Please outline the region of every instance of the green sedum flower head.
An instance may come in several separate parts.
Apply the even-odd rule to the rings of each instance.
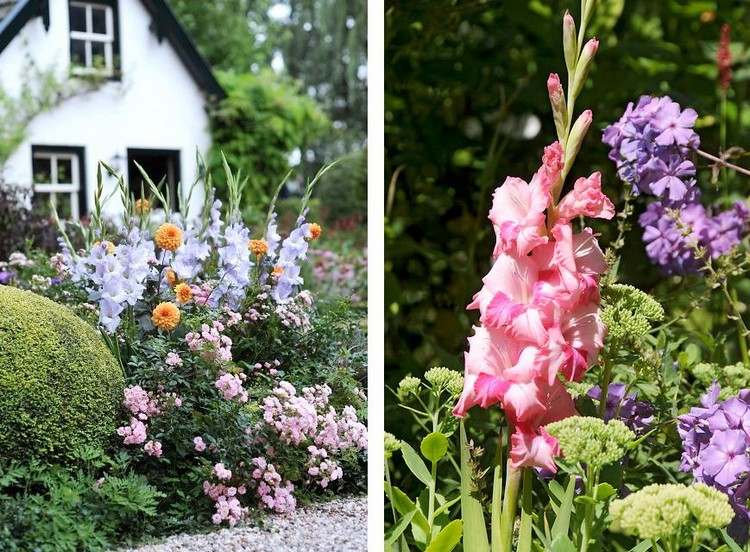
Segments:
[[[384,452],[386,460],[390,459],[395,452],[401,449],[402,443],[392,434],[388,432],[384,432]]]
[[[438,395],[442,390],[446,390],[452,397],[456,397],[460,395],[463,389],[464,379],[462,373],[443,367],[435,367],[426,372],[425,378]]]
[[[411,376],[407,376],[400,381],[397,390],[397,395],[400,401],[404,402],[408,400],[410,395],[418,395],[420,384],[421,383],[419,378]]]
[[[687,486],[675,484],[652,484],[623,499],[615,500],[610,504],[610,513],[612,520],[610,530],[645,539],[656,539],[676,535],[684,526],[693,532],[699,528],[721,528],[729,524],[734,515],[726,495],[717,490],[702,484]]]
[[[619,460],[625,453],[629,445],[635,438],[635,434],[630,430],[620,420],[612,420],[607,423],[598,418],[574,416],[550,424],[546,426],[547,431],[558,440],[564,457],[572,463],[584,463],[595,469],[599,469],[605,465]]]
[[[695,387],[696,397],[700,396],[703,392],[711,386],[714,381],[718,382],[721,388],[719,397],[722,401],[738,394],[740,390],[750,387],[750,369],[741,362],[732,365],[722,366],[712,363],[699,363],[689,369],[693,376],[701,385]]]
[[[657,301],[644,292],[632,286],[625,284],[611,284],[604,289],[603,297],[604,307],[602,311],[602,319],[608,330],[608,338],[615,341],[635,342],[639,340],[651,330],[652,323],[664,319],[664,309]]]

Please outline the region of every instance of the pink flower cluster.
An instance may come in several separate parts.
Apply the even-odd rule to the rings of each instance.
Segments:
[[[156,457],[161,457],[162,453],[162,446],[159,441],[149,440],[144,446],[144,450],[148,455]]]
[[[453,414],[463,416],[474,404],[484,408],[500,403],[513,430],[510,455],[514,467],[535,466],[555,470],[554,456],[559,453],[558,443],[542,428],[546,424],[575,414],[574,405],[558,375],[577,382],[597,358],[606,330],[599,316],[599,276],[608,268],[591,228],[575,234],[569,221],[579,216],[591,216],[609,219],[614,215],[613,205],[602,192],[599,172],[577,180],[572,191],[555,206],[553,195],[560,185],[564,151],[556,141],[545,149],[542,166],[528,184],[519,178],[510,177],[495,191],[490,216],[496,236],[492,267],[483,280],[484,285],[467,308],[480,310],[480,324],[469,339],[469,350],[465,356],[465,387]]]
[[[315,434],[318,422],[316,406],[303,396],[297,396],[294,386],[287,382],[283,381],[273,390],[273,394],[263,399],[262,410],[265,423],[275,429],[281,441],[287,444],[299,445],[303,440]]]
[[[307,448],[310,455],[307,465],[307,474],[311,476],[307,483],[314,482],[324,489],[330,484],[329,483],[343,477],[343,471],[336,461],[329,458],[326,450],[312,445]]]
[[[131,444],[140,444],[147,440],[147,427],[143,422],[136,418],[132,417],[128,426],[119,427],[117,430],[118,435],[124,438],[124,444],[128,445]]]
[[[283,481],[280,475],[276,470],[273,464],[268,463],[266,459],[262,457],[257,457],[252,460],[253,468],[252,477],[256,486],[256,491],[264,507],[277,513],[287,513],[293,511],[296,507],[296,500],[293,495],[294,487],[290,481]]]
[[[134,415],[141,420],[147,420],[150,416],[159,415],[159,409],[158,404],[154,398],[140,386],[128,386],[124,391],[124,398],[123,405]]]
[[[202,358],[209,362],[225,363],[232,361],[232,351],[231,353],[232,342],[230,338],[222,333],[226,327],[220,321],[216,320],[211,325],[203,324],[200,332],[190,332],[185,336],[185,340],[190,350],[196,352],[200,352]]]
[[[320,429],[315,437],[316,444],[324,446],[333,452],[354,448],[361,450],[366,450],[368,445],[367,427],[358,420],[355,409],[350,405],[345,406],[341,415],[337,414],[336,410],[332,407],[324,414],[318,416]]]
[[[224,373],[215,381],[215,387],[220,390],[225,400],[236,400],[237,402],[244,403],[248,401],[248,393],[243,387],[243,382],[246,378],[245,374],[236,375],[228,373]]]
[[[165,364],[173,368],[176,367],[182,366],[183,362],[179,355],[173,351],[168,353],[165,360]]]
[[[216,511],[212,516],[212,522],[217,525],[225,521],[231,526],[233,526],[247,515],[248,508],[242,506],[238,498],[246,493],[246,489],[245,485],[233,486],[226,485],[222,483],[214,484],[208,481],[203,481],[203,493],[214,501]],[[230,474],[228,478],[219,478],[222,479],[231,479],[231,471],[225,470]]]

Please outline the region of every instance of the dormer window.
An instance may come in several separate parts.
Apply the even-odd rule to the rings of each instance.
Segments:
[[[103,0],[99,2],[84,2],[71,0],[69,4],[70,36],[70,52],[72,73],[81,75],[92,74],[111,76],[115,75],[116,65],[116,58],[119,50],[118,43],[116,1],[108,0]]]

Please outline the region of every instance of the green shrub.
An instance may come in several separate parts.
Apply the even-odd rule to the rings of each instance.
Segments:
[[[121,369],[94,329],[72,313],[69,309],[31,292],[0,286],[0,436],[0,456],[23,459],[30,455],[55,459],[68,459],[71,451],[78,447],[103,445],[115,432],[115,420],[125,383]]]

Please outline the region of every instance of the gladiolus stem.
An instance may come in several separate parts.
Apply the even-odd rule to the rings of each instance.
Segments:
[[[517,510],[519,489],[522,477],[522,469],[514,468],[508,458],[506,472],[506,481],[502,507],[500,531],[501,539],[501,552],[512,552],[512,541],[514,524]]]

